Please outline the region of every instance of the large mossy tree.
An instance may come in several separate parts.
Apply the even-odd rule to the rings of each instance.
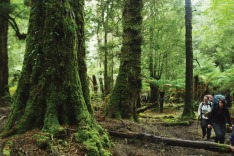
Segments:
[[[66,135],[66,131],[64,126],[76,126],[75,141],[85,144],[88,155],[111,155],[109,150],[110,144],[109,137],[101,127],[95,121],[91,114],[92,110],[90,103],[87,107],[87,102],[86,93],[83,93],[84,90],[80,78],[79,72],[85,65],[80,63],[84,57],[84,50],[81,55],[79,54],[83,47],[84,34],[78,34],[83,32],[83,0],[71,1],[66,0],[62,1],[53,0],[43,1],[32,0],[27,39],[26,44],[26,51],[21,75],[16,93],[12,111],[10,115],[4,131],[1,135],[4,137],[15,134],[23,133],[35,128],[40,129],[44,132],[52,133],[54,136],[59,137]],[[79,62],[77,58],[81,59]]]
[[[10,1],[8,0],[2,0],[0,3],[0,99],[1,99],[9,95],[8,76],[8,52],[7,48],[8,34],[8,21],[10,9]]]
[[[137,116],[136,107],[139,100],[139,96],[141,88],[141,77],[140,79],[141,71],[141,51],[142,37],[141,33],[142,19],[141,10],[142,12],[142,0],[126,0],[123,11],[123,43],[121,51],[121,60],[120,64],[119,73],[116,82],[105,111],[106,116],[113,118],[121,118],[137,120]]]

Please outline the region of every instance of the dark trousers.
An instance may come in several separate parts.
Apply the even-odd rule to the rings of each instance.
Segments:
[[[211,132],[212,128],[208,128],[208,122],[207,121],[209,120],[205,119],[202,119],[201,122],[202,135],[203,139],[207,134],[207,140],[209,140],[211,136]]]
[[[226,123],[214,123],[213,126],[215,133],[216,137],[215,135],[215,142],[223,144],[225,141],[226,127]]]

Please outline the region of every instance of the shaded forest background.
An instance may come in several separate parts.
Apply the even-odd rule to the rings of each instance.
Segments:
[[[143,38],[141,62],[142,62],[142,75],[143,85],[141,94],[145,97],[152,103],[156,102],[159,98],[159,92],[165,90],[168,97],[166,100],[183,102],[185,75],[185,50],[184,35],[185,31],[184,22],[184,2],[180,0],[176,0],[172,2],[167,0],[161,1],[152,0],[150,1],[144,1],[143,14],[143,25],[142,34]],[[233,45],[233,15],[232,10],[233,2],[228,0],[226,2],[205,0],[207,1],[193,1],[192,5],[193,13],[193,52],[194,58],[193,63],[195,90],[194,101],[200,101],[202,96],[206,94],[227,93],[233,94],[233,64],[234,60]],[[88,74],[90,82],[91,98],[102,97],[107,97],[110,93],[114,85],[118,72],[122,34],[122,30],[121,13],[122,5],[121,1],[85,1],[85,17],[86,41]],[[25,50],[25,40],[18,40],[15,30],[9,25],[8,45],[9,69],[9,85],[12,96],[16,87],[22,65],[23,58]],[[12,0],[13,10],[11,16],[18,26],[20,34],[26,34],[28,21],[29,9],[25,3]]]

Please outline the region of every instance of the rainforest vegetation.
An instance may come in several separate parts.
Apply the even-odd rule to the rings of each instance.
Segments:
[[[226,134],[226,142],[222,146],[212,142],[206,142],[200,138],[201,132],[197,118],[197,108],[205,95],[221,94],[234,100],[234,0],[228,0],[96,0],[62,0],[39,1],[33,0],[1,0],[0,5],[0,143],[1,155],[7,156],[30,155],[112,155],[187,155],[191,154],[198,155],[208,154],[217,156],[221,153],[230,154],[229,139],[230,133]],[[234,120],[234,110],[231,105],[229,111]]]

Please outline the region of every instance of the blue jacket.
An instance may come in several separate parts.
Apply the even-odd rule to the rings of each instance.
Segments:
[[[230,142],[233,147],[234,145],[234,127],[232,127],[232,133],[230,138]]]

